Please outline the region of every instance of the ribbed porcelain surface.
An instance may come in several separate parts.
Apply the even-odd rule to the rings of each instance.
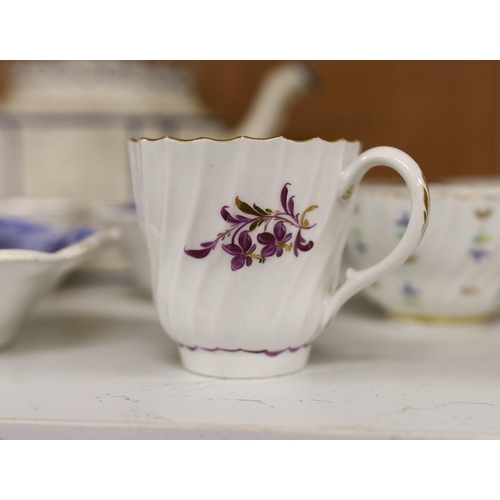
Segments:
[[[146,234],[152,270],[153,292],[161,324],[170,337],[187,348],[257,351],[275,352],[298,348],[307,344],[320,333],[326,296],[335,288],[339,277],[341,254],[346,240],[353,202],[339,203],[337,193],[341,170],[359,154],[359,143],[346,141],[328,142],[318,139],[296,142],[281,138],[258,140],[243,137],[228,141],[215,141],[203,138],[191,142],[166,138],[156,141],[142,140],[129,142],[134,192],[140,222]],[[231,225],[222,215],[223,206],[231,216],[255,217],[238,209],[236,198],[250,207],[256,206],[268,214],[283,212],[282,197],[286,185],[287,203],[294,196],[292,214],[298,214],[295,226],[289,216],[277,217],[252,229],[250,223],[240,230],[232,241],[233,233],[219,241],[203,258],[196,258],[186,252],[203,250],[202,243],[213,242],[220,233],[227,232]],[[236,247],[241,245],[240,235],[247,229],[255,250],[246,247],[250,254],[267,257],[262,264],[257,257],[238,257]],[[294,252],[298,229],[306,242],[314,242],[311,249]],[[271,248],[264,250],[265,242],[273,241],[269,234],[282,239],[280,250],[269,256]],[[223,250],[223,245],[232,245],[233,254]],[[287,234],[282,233],[283,227],[274,228],[281,220]],[[299,228],[305,219],[311,227]]]

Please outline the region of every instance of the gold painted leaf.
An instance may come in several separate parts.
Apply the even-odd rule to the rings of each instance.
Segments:
[[[254,203],[253,206],[254,209],[261,215],[267,215],[265,211]]]
[[[302,213],[300,220],[300,223],[302,227],[309,227],[309,222],[305,217],[307,213],[319,208],[318,205],[313,205],[309,207]]]
[[[258,216],[262,214],[260,214],[248,204],[240,200],[239,197],[236,197],[235,202],[237,206],[242,212],[247,214],[250,215]]]
[[[460,291],[462,295],[466,296],[470,296],[477,295],[478,291],[479,291],[477,287],[475,286],[463,286]]]
[[[343,200],[347,200],[350,199],[354,190],[354,185],[352,185],[344,194],[342,197]]]
[[[479,219],[484,219],[488,218],[492,215],[492,211],[491,208],[490,208],[482,210],[483,209],[476,209],[474,213],[475,213],[475,216]]]

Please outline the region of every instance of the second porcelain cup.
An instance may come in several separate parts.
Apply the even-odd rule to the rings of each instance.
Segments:
[[[129,143],[133,186],[139,221],[146,235],[150,260],[154,299],[162,327],[178,345],[182,363],[188,370],[210,376],[237,378],[267,377],[294,372],[305,366],[312,344],[341,307],[350,297],[405,261],[417,246],[425,229],[429,210],[427,186],[418,165],[405,152],[389,147],[377,147],[360,154],[360,143],[343,141],[328,142],[318,138],[298,143],[281,137],[261,140],[243,137],[221,142],[205,138],[187,141],[167,137],[159,140],[140,139]],[[412,207],[407,231],[394,251],[375,265],[361,271],[348,270],[345,284],[339,287],[341,259],[353,211],[354,198],[361,178],[371,168],[380,164],[395,169],[407,183],[411,195]]]
[[[432,183],[430,189],[433,204],[432,215],[427,231],[418,248],[403,265],[364,290],[364,295],[393,318],[398,320],[450,326],[476,323],[492,319],[500,310],[500,258],[499,245],[500,209],[500,183],[492,178],[487,181],[470,178],[444,184]],[[409,201],[404,186],[385,183],[375,183],[362,186],[358,194],[357,204],[345,252],[346,264],[358,267],[368,267],[390,252],[398,243],[405,231],[409,213]]]

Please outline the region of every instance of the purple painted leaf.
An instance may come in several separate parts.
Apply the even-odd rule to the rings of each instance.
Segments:
[[[249,249],[247,253],[250,254],[252,254],[256,249],[257,245],[255,244],[253,244],[250,249]]]
[[[228,206],[224,206],[221,210],[221,212],[220,212],[223,219],[228,222],[233,224],[238,222],[238,220],[233,217],[227,210]]]
[[[300,244],[299,245],[300,250],[305,251],[303,252],[308,251],[312,249],[314,245],[314,243],[313,241],[309,241],[308,243],[304,245]]]
[[[190,256],[195,258],[200,259],[205,257],[211,252],[212,248],[208,248],[197,250],[188,250],[185,248],[184,250],[186,254]]]
[[[257,237],[258,242],[264,245],[271,244],[275,244],[276,240],[275,236],[271,233],[267,232],[266,232],[259,234]]]
[[[286,213],[287,210],[287,204],[288,190],[287,186],[291,183],[286,183],[283,188],[281,192],[281,203]]]
[[[286,234],[286,228],[284,223],[280,221],[274,226],[274,230],[273,231],[277,241],[282,241],[284,237]]]
[[[311,250],[315,244],[311,241],[310,241],[306,243],[306,240],[302,237],[301,233],[300,229],[295,240],[294,245],[294,253],[298,258],[298,251],[300,250],[305,252]]]
[[[468,252],[473,258],[476,262],[481,262],[484,258],[488,257],[489,253],[488,250],[484,249],[472,249]]]
[[[241,255],[242,253],[242,251],[240,247],[236,245],[232,244],[226,244],[228,245],[223,244],[222,246],[223,250],[227,252],[228,254],[236,256],[237,255]]]
[[[239,255],[232,258],[231,263],[231,268],[234,272],[235,271],[242,268],[245,264],[246,259],[244,255]]]
[[[200,244],[200,246],[204,248],[208,248],[214,246],[214,242],[212,241],[210,242],[205,242]]]
[[[289,241],[292,237],[293,236],[292,233],[288,233],[287,235],[283,237],[280,241],[284,242],[285,243]]]
[[[250,218],[240,215],[236,215],[236,223],[241,222],[247,222],[251,220]]]
[[[222,217],[225,221],[229,221],[228,220],[231,216],[227,210],[228,206],[223,206],[220,212],[220,213]]]
[[[240,233],[239,240],[239,244],[244,253],[248,253],[249,250],[252,245],[252,239],[250,235],[249,236],[249,231],[244,231]]]
[[[246,257],[246,263],[247,267],[248,267],[252,265],[252,261],[253,259],[249,257]]]
[[[261,255],[265,258],[267,258],[273,256],[276,252],[276,248],[278,247],[274,244],[270,244],[268,245],[267,245],[262,248]]]
[[[277,246],[276,249],[276,253],[278,258],[282,256],[284,251],[283,252],[283,248],[279,246]]]
[[[288,212],[293,218],[294,214],[294,202],[293,200],[294,196],[292,196],[288,202]]]

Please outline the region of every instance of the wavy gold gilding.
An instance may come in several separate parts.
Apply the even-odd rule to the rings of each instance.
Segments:
[[[400,321],[423,324],[429,324],[447,326],[456,326],[461,325],[483,323],[488,321],[493,317],[489,314],[485,314],[473,316],[456,317],[440,316],[422,316],[411,314],[388,312],[389,317],[395,320]]]
[[[170,140],[185,143],[200,141],[223,142],[230,142],[245,139],[256,141],[270,141],[282,139],[294,143],[305,143],[315,141],[319,141],[332,144],[337,142],[360,143],[359,139],[350,141],[343,138],[331,141],[326,140],[318,137],[302,140],[296,140],[287,138],[283,136],[275,136],[267,138],[258,138],[246,136],[241,136],[225,139],[219,139],[207,137],[199,137],[191,139],[183,139],[170,136],[164,136],[162,137],[153,139],[151,138],[142,137],[138,139],[130,138],[129,141],[134,143],[139,142],[155,142],[163,140]]]

